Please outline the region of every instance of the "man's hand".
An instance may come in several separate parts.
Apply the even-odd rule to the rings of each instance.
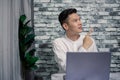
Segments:
[[[83,46],[86,50],[91,46],[93,42],[91,38],[90,39],[90,35],[93,31],[92,27],[85,37],[83,41]]]

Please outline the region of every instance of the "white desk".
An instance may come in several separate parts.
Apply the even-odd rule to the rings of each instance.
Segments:
[[[51,80],[66,80],[64,79],[65,73],[56,73],[51,75]]]
[[[51,75],[51,80],[66,80],[64,79],[65,73],[56,73]],[[110,80],[120,80],[120,73],[110,73]]]

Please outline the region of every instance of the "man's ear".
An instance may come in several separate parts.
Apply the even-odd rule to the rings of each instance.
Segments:
[[[67,23],[63,23],[63,28],[67,31],[68,30],[68,26]]]

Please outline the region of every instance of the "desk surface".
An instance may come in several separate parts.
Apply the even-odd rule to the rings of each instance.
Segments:
[[[52,74],[51,79],[52,80],[64,80],[65,73],[54,73],[56,74]],[[110,80],[120,80],[120,73],[110,73]]]

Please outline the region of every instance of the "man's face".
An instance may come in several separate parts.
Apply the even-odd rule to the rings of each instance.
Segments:
[[[80,18],[77,13],[72,13],[74,14],[70,14],[67,19],[67,27],[66,31],[74,33],[78,33],[77,34],[81,32],[82,32],[82,24]]]

